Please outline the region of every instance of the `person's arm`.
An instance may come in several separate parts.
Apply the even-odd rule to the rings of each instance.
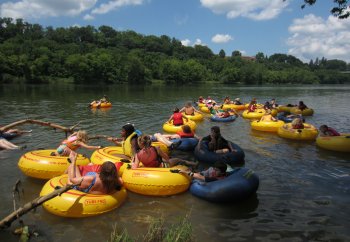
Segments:
[[[196,139],[201,140],[201,137],[197,136],[199,135],[194,134],[194,138],[198,138]]]
[[[182,116],[188,123],[189,119],[183,114],[182,115]]]
[[[201,111],[196,109],[196,108],[193,107],[195,113],[196,112],[202,114],[204,113],[202,112]]]
[[[113,142],[115,145],[120,146],[123,144],[121,142],[124,140],[122,138],[118,138],[108,137],[107,140]]]
[[[131,165],[131,168],[134,169],[138,168],[139,166],[139,162],[140,162],[138,158],[137,153],[133,158]]]
[[[278,121],[275,117],[271,116],[272,121],[278,122],[276,121]]]
[[[131,139],[130,143],[131,141],[131,146],[132,156],[135,156],[137,153],[138,149],[137,138],[135,136]]]
[[[199,173],[188,171],[183,170],[179,170],[180,175],[181,174],[184,174],[188,176],[190,178],[192,178],[200,180],[205,181],[205,177]]]
[[[166,153],[161,150],[159,146],[154,147],[156,148],[158,155],[160,155],[165,161],[169,161],[169,157]]]
[[[86,144],[82,142],[77,142],[79,146],[84,148],[92,150],[96,149],[100,149],[103,147],[101,146],[91,146]]]
[[[166,123],[171,123],[169,122],[173,119],[173,115],[171,115],[169,119],[168,119]]]

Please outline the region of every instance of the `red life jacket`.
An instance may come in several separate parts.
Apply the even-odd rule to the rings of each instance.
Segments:
[[[334,129],[330,127],[329,126],[327,131],[330,133],[331,136],[340,136],[340,133],[339,133]]]
[[[151,147],[149,148],[144,148],[140,150],[137,154],[137,156],[140,162],[146,167],[159,167],[160,163],[159,165],[158,155],[157,151],[155,147]]]
[[[175,113],[173,115],[173,125],[177,126],[182,125],[183,125],[183,123],[182,114],[179,112]]]
[[[189,133],[185,133],[181,130],[176,133],[177,134],[181,137],[179,138],[193,138],[194,136],[194,132]]]

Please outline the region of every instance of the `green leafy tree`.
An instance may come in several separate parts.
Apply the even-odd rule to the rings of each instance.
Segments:
[[[224,50],[222,48],[219,53],[219,57],[224,58],[226,57],[226,54]]]

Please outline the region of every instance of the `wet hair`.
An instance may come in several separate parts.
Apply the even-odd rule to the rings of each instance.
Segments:
[[[106,189],[107,193],[110,193],[115,190],[120,190],[121,186],[121,184],[119,184],[118,178],[118,174],[117,169],[114,163],[110,161],[105,161],[101,166],[101,168],[99,176],[105,189]]]
[[[215,133],[216,138],[217,137],[221,136],[220,129],[218,126],[213,126],[212,128],[211,126],[211,131],[214,135]]]
[[[227,164],[225,162],[221,161],[216,161],[213,166],[214,167],[220,170],[221,173],[225,173],[227,169]]]
[[[126,132],[126,136],[125,136],[126,138],[132,134],[135,130],[134,126],[131,124],[127,124],[123,126],[122,125],[122,129]]]
[[[328,130],[328,126],[326,125],[321,125],[319,128],[322,132],[323,130],[326,131]]]
[[[192,102],[188,101],[185,105],[187,107],[191,107],[192,106]]]
[[[147,148],[151,147],[151,143],[152,143],[151,139],[149,135],[140,135],[142,136],[138,137],[137,141],[140,147],[141,145],[145,148]]]
[[[177,107],[174,108],[174,113],[175,113],[179,112],[179,108]]]
[[[82,130],[79,130],[76,135],[77,139],[77,140],[82,142],[87,143],[88,139],[88,135],[87,135],[86,131]]]
[[[181,127],[183,132],[188,134],[192,132],[191,127],[188,125],[184,125]]]
[[[303,124],[303,122],[301,118],[296,118],[291,122],[292,126]]]

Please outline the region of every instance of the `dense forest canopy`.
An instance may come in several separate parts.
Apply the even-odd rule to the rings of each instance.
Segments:
[[[0,82],[10,82],[19,81],[29,83],[45,83],[54,81],[59,82],[70,81],[87,84],[110,83],[144,83],[154,80],[162,80],[168,83],[174,83],[178,84],[208,82],[235,84],[282,84],[345,83],[350,81],[350,65],[341,60],[328,60],[324,58],[313,60],[308,63],[304,63],[294,56],[278,53],[268,56],[260,52],[253,57],[242,56],[240,52],[234,49],[230,55],[221,50],[218,54],[214,54],[208,47],[199,45],[192,47],[183,46],[179,40],[163,35],[159,37],[151,35],[147,36],[131,31],[118,31],[108,26],[101,26],[97,29],[92,26],[63,28],[43,27],[38,24],[25,23],[22,19],[0,18]]]

